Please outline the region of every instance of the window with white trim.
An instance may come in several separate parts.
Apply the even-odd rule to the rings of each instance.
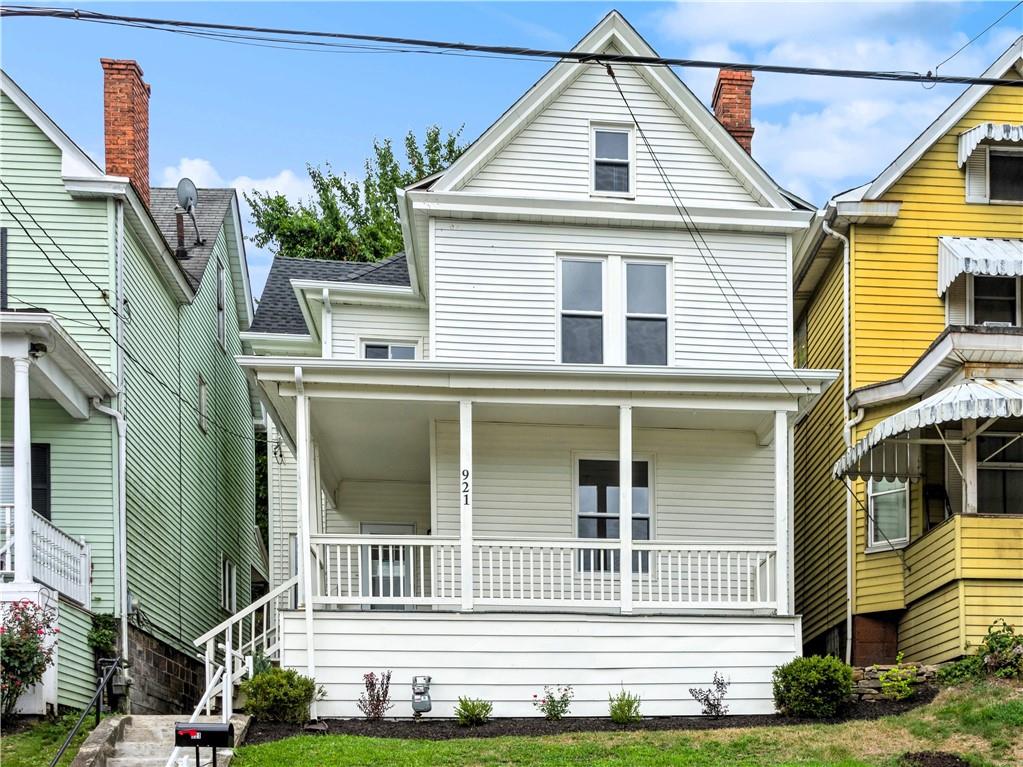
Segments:
[[[625,307],[625,335],[626,365],[667,365],[668,316],[667,299],[667,264],[662,262],[626,262],[625,271],[626,298]]]
[[[1023,202],[1023,152],[1003,149],[990,148],[988,161],[989,193],[992,202],[1001,202],[1018,203]]]
[[[898,480],[877,480],[873,479],[868,482],[868,548],[888,548],[907,543],[909,538],[909,486],[907,482]]]
[[[223,264],[218,261],[216,267],[217,267],[216,280],[216,311],[217,315],[216,319],[217,325],[216,329],[218,341],[223,348],[226,344],[226,276]]]
[[[561,263],[561,361],[567,363],[600,364],[604,359],[604,295],[605,263],[603,259],[588,259],[562,258]]]
[[[363,345],[363,358],[375,360],[416,360],[416,343],[410,342],[365,341]]]
[[[1005,433],[989,432],[978,437],[977,450],[977,512],[983,514],[1023,514],[1023,433],[1003,432]]]
[[[197,404],[198,427],[205,434],[208,430],[208,384],[200,374],[198,379]]]
[[[1020,306],[1021,302],[1021,279],[1014,277],[984,276],[974,276],[972,290],[973,325],[994,325],[1017,326],[1021,324]]]
[[[629,196],[633,195],[633,132],[631,127],[593,126],[591,139],[592,151],[592,191],[598,194]]]
[[[577,529],[579,538],[600,539],[618,539],[620,534],[619,516],[620,512],[619,462],[615,460],[579,459],[577,475]],[[649,476],[649,465],[647,461],[632,461],[632,540],[649,540],[651,531]],[[617,571],[619,567],[619,552],[614,550],[587,550],[580,553],[580,569],[584,571]],[[646,552],[633,552],[633,569],[646,571]]]
[[[236,612],[237,606],[237,570],[236,566],[227,555],[222,555],[221,592],[221,608],[231,613]]]

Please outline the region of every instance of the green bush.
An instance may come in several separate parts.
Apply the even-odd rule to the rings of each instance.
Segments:
[[[324,694],[323,688],[317,688],[314,680],[301,675],[293,669],[284,669],[275,667],[262,672],[241,683],[241,692],[246,696],[246,711],[258,720],[264,720],[300,724],[308,721],[310,704]]]
[[[848,703],[852,690],[852,667],[831,656],[812,656],[798,658],[774,670],[773,677],[773,694],[776,707],[783,713],[792,716],[811,718],[828,718],[839,714]]]
[[[968,655],[953,663],[944,666],[939,669],[936,678],[940,685],[954,685],[983,678],[988,675],[1009,679],[1023,679],[1023,634],[1017,634],[1014,627],[1001,618],[992,624],[974,654]]]
[[[632,694],[622,689],[616,696],[609,695],[609,717],[616,724],[623,725],[638,722],[642,719],[640,711],[641,701],[640,697]]]
[[[119,619],[111,613],[97,613],[92,616],[90,630],[87,635],[86,642],[93,651],[97,658],[113,658],[117,649]]]
[[[970,681],[982,678],[985,673],[983,656],[979,655],[968,655],[952,663],[943,666],[936,672],[936,679],[939,684],[946,686],[955,686]]]
[[[899,652],[897,656],[895,666],[880,673],[878,677],[881,685],[881,692],[887,699],[897,701],[909,699],[915,694],[917,681],[917,667],[912,664],[903,664],[903,653]]]
[[[479,726],[487,723],[491,717],[493,706],[490,701],[463,697],[459,697],[458,704],[455,709],[455,715],[460,725],[465,726]]]

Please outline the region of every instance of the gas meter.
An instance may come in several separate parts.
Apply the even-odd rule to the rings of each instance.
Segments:
[[[414,716],[418,717],[427,712],[431,712],[432,706],[430,692],[431,676],[414,676],[412,682],[412,708]]]

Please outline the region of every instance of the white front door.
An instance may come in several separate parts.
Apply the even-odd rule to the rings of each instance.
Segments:
[[[371,546],[363,548],[362,570],[366,575],[362,582],[362,596],[387,597],[398,597],[408,592],[411,585],[409,581],[410,552],[407,547],[391,545]],[[360,534],[388,536],[415,535],[416,531],[415,524],[393,523],[361,523]],[[405,609],[399,606],[375,605],[370,609]]]

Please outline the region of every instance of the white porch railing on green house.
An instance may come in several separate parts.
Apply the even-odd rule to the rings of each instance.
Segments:
[[[67,598],[89,607],[91,594],[91,550],[84,538],[76,539],[33,510],[32,515],[32,576],[34,580],[51,588]],[[13,505],[4,504],[0,509],[0,575],[6,578],[14,574],[15,539],[14,514]]]

